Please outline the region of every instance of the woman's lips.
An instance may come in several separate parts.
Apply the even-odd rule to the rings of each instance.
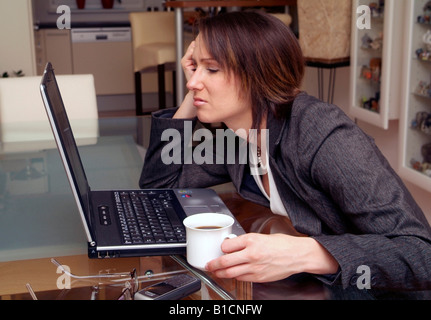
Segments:
[[[194,103],[193,103],[195,107],[199,107],[204,105],[205,103],[206,105],[206,101],[200,98],[196,97],[194,99]]]

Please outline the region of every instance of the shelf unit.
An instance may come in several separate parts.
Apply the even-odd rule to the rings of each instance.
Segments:
[[[388,130],[389,120],[399,118],[399,95],[401,82],[399,65],[402,60],[402,41],[401,36],[403,22],[402,1],[396,0],[354,0],[352,7],[353,13],[352,18],[351,63],[350,114],[355,118]],[[379,6],[371,11],[371,29],[361,29],[357,27],[357,20],[359,16],[356,11],[359,6],[364,5],[370,7],[377,2]]]
[[[431,23],[420,23],[417,18],[425,15],[423,9],[428,0],[405,0],[405,13],[407,18],[405,22],[405,38],[404,67],[403,71],[404,77],[402,102],[403,104],[400,119],[400,151],[399,168],[400,174],[403,178],[424,189],[431,192],[431,160],[425,161],[422,151],[423,146],[428,145],[430,149],[428,153],[431,159],[431,125],[427,131],[427,126],[421,126],[420,113],[425,117],[431,114],[431,91],[419,93],[418,89],[421,82],[431,85],[431,48],[428,49],[423,41],[423,37],[427,30],[431,30]],[[430,56],[428,61],[417,55],[417,50],[430,51]],[[429,168],[425,163],[430,163]]]

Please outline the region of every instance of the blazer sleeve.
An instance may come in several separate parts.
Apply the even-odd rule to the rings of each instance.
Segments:
[[[309,108],[313,115],[305,119],[302,124],[310,129],[302,138],[303,148],[307,148],[308,159],[302,159],[310,165],[303,167],[302,174],[308,178],[307,185],[315,189],[321,190],[321,194],[308,199],[310,204],[318,208],[317,214],[327,227],[333,230],[323,235],[314,236],[335,258],[340,266],[342,287],[356,286],[360,268],[364,266],[369,268],[371,277],[371,287],[412,290],[431,289],[431,235],[430,226],[422,212],[403,183],[374,143],[372,139],[363,132],[342,113],[330,106],[323,108]]]
[[[177,109],[173,108],[155,112],[152,116],[149,147],[146,153],[144,163],[139,182],[140,188],[202,188],[212,186],[230,181],[228,173],[222,161],[217,158],[217,152],[215,152],[213,142],[208,136],[203,140],[205,148],[198,151],[191,145],[193,138],[192,132],[197,125],[197,119],[173,119],[172,117]]]

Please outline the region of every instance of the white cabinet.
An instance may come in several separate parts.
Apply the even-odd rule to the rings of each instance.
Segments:
[[[73,73],[78,74],[84,74],[89,73],[94,75],[96,91],[97,95],[113,95],[130,94],[134,93],[133,68],[133,57],[131,37],[131,30],[127,27],[123,28],[82,28],[72,29],[72,39]]]
[[[407,18],[405,25],[405,42],[403,78],[402,112],[400,119],[400,175],[405,179],[431,192],[431,70],[431,8],[424,10],[425,6],[430,1],[426,0],[405,0],[405,13]],[[428,47],[424,41],[428,34],[430,44]]]
[[[99,95],[109,95],[130,94],[134,94],[132,47],[129,28],[104,28],[61,30],[50,28],[35,30],[35,39],[37,70],[38,74],[42,75],[47,62],[51,62],[55,68],[56,74],[93,74],[95,78],[96,93]],[[77,34],[83,34],[88,37],[81,39],[76,37]],[[151,89],[156,92],[152,85]]]
[[[403,11],[403,1],[397,0],[354,0],[352,7],[353,13],[352,17],[351,72],[350,105],[349,112],[353,117],[382,128],[387,129],[389,120],[397,119],[399,115],[399,104],[401,83],[402,43]],[[371,22],[367,28],[359,28],[356,21],[362,17],[356,10],[361,6],[371,9],[366,18]]]

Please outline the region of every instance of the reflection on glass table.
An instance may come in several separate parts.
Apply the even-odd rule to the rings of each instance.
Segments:
[[[17,132],[17,140],[0,144],[0,297],[12,299],[114,299],[120,296],[129,280],[101,277],[87,277],[93,275],[119,272],[128,274],[136,268],[140,287],[178,273],[192,272],[183,257],[151,257],[102,260],[92,260],[87,257],[86,239],[75,202],[54,140],[27,140],[19,125],[6,128],[11,132]],[[115,188],[120,189],[137,188],[149,133],[149,117],[113,118],[99,119],[98,124],[99,135],[90,139],[77,139],[78,146],[90,185],[94,188],[101,189]],[[221,281],[217,283],[203,273],[194,275],[202,281],[202,289],[189,298],[194,299],[238,299],[251,298],[251,284],[245,284],[232,280]],[[51,257],[57,257],[55,261],[70,267],[70,276],[51,262]],[[32,132],[31,125],[36,130],[40,124],[29,124],[24,132]],[[73,129],[80,127],[71,125]]]
[[[185,298],[189,300],[227,300],[236,299],[240,300],[251,299],[251,283],[241,282],[230,280],[221,286],[213,281],[206,275],[202,278],[192,273],[190,269],[184,267],[175,257],[165,256],[134,258],[92,260],[83,255],[59,257],[54,259],[55,264],[51,258],[0,263],[0,299],[13,300],[115,300],[126,300],[133,297],[133,293],[143,288],[179,274],[190,274],[201,281],[201,289]],[[14,277],[5,277],[9,273]]]
[[[50,256],[55,256],[59,254],[80,254],[86,252],[85,237],[75,202],[62,164],[57,149],[46,149],[38,151],[2,154],[0,161],[0,261],[34,258]],[[138,188],[138,179],[142,166],[142,160],[132,136],[118,136],[116,137],[98,137],[97,143],[80,147],[81,157],[91,185],[95,188]]]
[[[9,142],[0,142],[0,261],[27,259],[86,253],[85,237],[75,202],[72,195],[60,157],[53,138],[37,141],[32,138],[31,133],[40,130],[45,130],[46,123],[34,123],[4,124],[2,130],[8,132]],[[100,118],[97,124],[99,135],[95,137],[85,138],[86,126],[94,126],[94,122],[82,121],[72,127],[80,137],[77,142],[90,185],[97,189],[117,188],[121,189],[138,188],[138,180],[142,167],[145,150],[142,144],[148,139],[149,117],[129,118]]]

